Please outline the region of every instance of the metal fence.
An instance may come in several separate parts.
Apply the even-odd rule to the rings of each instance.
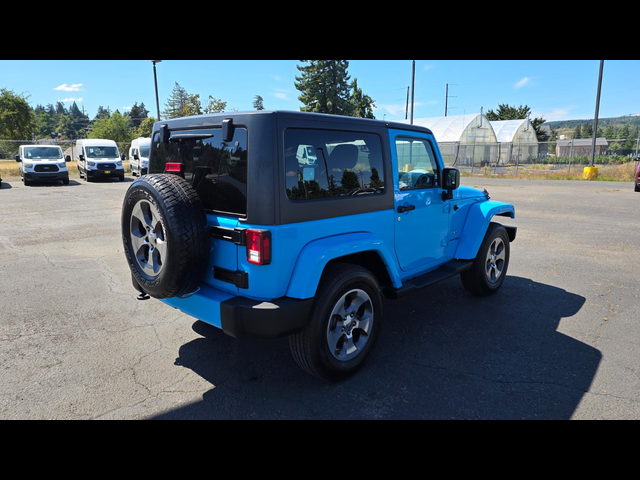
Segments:
[[[489,143],[465,144],[457,142],[444,142],[439,144],[444,160],[447,166],[474,173],[484,172],[498,174],[518,173],[520,169],[555,170],[567,170],[571,171],[572,167],[578,167],[590,164],[592,145],[591,141],[584,142],[566,140],[562,141],[529,143]],[[596,165],[612,166],[637,161],[638,149],[614,150],[607,147],[615,142],[621,142],[617,139],[598,141],[595,160]]]
[[[466,144],[458,142],[444,142],[439,144],[445,164],[470,173],[481,173],[502,174],[517,173],[522,169],[535,169],[547,171],[567,170],[590,163],[591,145],[585,146],[578,141],[564,141],[529,143],[482,143]],[[75,147],[76,141],[48,140],[0,140],[0,160],[14,160],[20,145],[59,145],[63,150],[65,157],[69,155],[73,161],[78,160],[78,152]],[[638,156],[638,148],[630,150],[613,150],[606,147],[621,140],[611,139],[597,146],[595,164],[600,165],[617,165],[634,161]],[[131,142],[117,142],[119,152],[128,156]]]
[[[68,154],[74,162],[78,159],[78,154],[75,140],[50,140],[0,140],[0,160],[15,160],[15,155],[17,155],[21,145],[54,145],[59,146],[62,148],[65,158]],[[120,154],[128,155],[131,142],[115,142],[117,143]]]

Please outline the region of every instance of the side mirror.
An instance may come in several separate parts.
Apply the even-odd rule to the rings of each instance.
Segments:
[[[65,162],[71,162],[71,156],[67,155],[65,158]]]
[[[133,157],[134,160],[139,160],[139,156],[136,154],[134,154]]]
[[[20,161],[20,157],[19,155],[15,155],[15,160],[16,162],[20,162],[21,160]]]
[[[125,154],[121,154],[121,155],[120,157],[122,161],[125,161],[126,157]]]
[[[450,168],[445,168],[443,171],[443,200],[449,200],[453,199],[453,191],[457,190],[460,185],[460,173],[458,169]]]
[[[79,160],[84,161],[85,159],[84,155],[83,154],[79,154]]]

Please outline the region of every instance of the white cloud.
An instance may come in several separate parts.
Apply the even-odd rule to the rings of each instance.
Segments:
[[[523,87],[531,82],[531,78],[529,77],[525,77],[521,79],[521,80],[514,84],[514,88],[517,89],[519,89]]]
[[[549,121],[556,121],[568,119],[568,117],[571,111],[576,109],[578,107],[574,105],[575,106],[569,106],[564,108],[560,108],[554,109],[550,112],[542,113],[532,112],[532,118],[541,117]]]
[[[79,91],[82,89],[83,85],[82,83],[78,84],[73,84],[69,86],[65,83],[53,89],[59,91],[71,92],[72,91]]]
[[[78,98],[74,97],[68,97],[70,98],[60,99],[58,100],[59,102],[64,103],[78,102],[82,102],[83,100],[83,98],[82,97]]]
[[[291,92],[290,90],[274,88],[272,93],[270,94],[273,96],[280,99],[285,100],[289,100],[289,95]]]
[[[125,111],[130,111],[132,108],[132,106],[125,106],[127,107],[122,107],[122,110]]]

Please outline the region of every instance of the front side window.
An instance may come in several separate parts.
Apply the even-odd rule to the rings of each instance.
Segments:
[[[384,193],[385,185],[381,140],[377,135],[366,133],[324,130],[288,129],[285,133],[285,159],[286,193],[290,200],[306,200],[379,194]]]
[[[222,141],[222,128],[171,132],[169,144],[162,144],[156,137],[152,146],[151,173],[165,173],[167,163],[181,164],[184,178],[192,184],[199,196],[206,210],[246,217],[247,208],[248,131],[243,128],[235,128],[233,141],[226,143]]]
[[[406,138],[400,137],[396,139],[396,149],[398,160],[398,170],[399,186],[401,191],[415,189],[434,188],[439,186],[439,180],[438,165],[433,148],[429,141],[422,139]]]

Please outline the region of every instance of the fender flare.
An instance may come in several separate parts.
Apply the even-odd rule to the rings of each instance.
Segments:
[[[471,206],[458,245],[455,258],[461,260],[474,260],[486,235],[491,222],[494,216],[502,216],[515,219],[515,210],[514,206],[509,204],[490,200],[491,201],[480,202]],[[511,241],[515,240],[515,228],[511,227],[506,227],[509,233],[509,237]]]
[[[328,237],[311,242],[304,247],[298,256],[288,288],[286,296],[290,298],[305,300],[314,297],[326,266],[330,261],[358,253],[373,251],[379,255],[385,266],[395,288],[399,288],[403,285],[395,263],[395,258],[388,249],[384,242],[370,233],[362,232]]]

